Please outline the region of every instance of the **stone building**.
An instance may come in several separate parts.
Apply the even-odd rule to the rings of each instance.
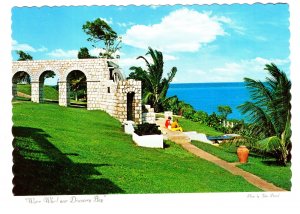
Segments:
[[[17,84],[19,80],[19,75],[24,72],[29,75],[31,82],[31,98],[32,102],[40,103],[44,101],[43,94],[43,88],[45,75],[50,72],[54,72],[58,78],[59,100],[59,105],[64,106],[70,106],[70,74],[75,71],[80,71],[86,76],[87,98],[87,110],[94,110],[99,109],[105,111],[122,122],[130,119],[136,123],[142,123],[142,117],[141,86],[141,81],[131,80],[133,79],[125,80],[117,65],[111,60],[96,58],[98,59],[55,60],[44,60],[22,61],[14,61],[12,68],[12,90],[14,98],[17,94]]]

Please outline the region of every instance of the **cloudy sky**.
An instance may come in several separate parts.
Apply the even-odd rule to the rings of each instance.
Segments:
[[[129,75],[129,66],[144,66],[143,61],[135,59],[141,55],[145,55],[149,46],[163,52],[166,74],[174,65],[179,70],[173,82],[241,82],[245,76],[256,79],[264,79],[266,74],[263,68],[266,63],[272,62],[289,75],[290,71],[289,50],[289,9],[287,4],[269,4],[265,5],[259,4],[250,5],[242,4],[233,5],[151,6],[120,6],[70,7],[36,7],[32,8],[24,7],[13,7],[12,12],[12,38],[13,60],[17,59],[16,50],[22,50],[30,54],[35,59],[76,59],[78,51],[81,47],[88,47],[91,54],[98,55],[99,49],[92,47],[92,43],[87,41],[87,35],[82,31],[82,26],[87,21],[92,21],[98,18],[104,19],[122,38],[122,47],[120,51],[120,64],[125,75]],[[102,48],[103,44],[99,43],[97,47]]]

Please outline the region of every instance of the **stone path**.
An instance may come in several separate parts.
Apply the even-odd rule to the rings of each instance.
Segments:
[[[245,179],[250,183],[259,188],[265,191],[277,192],[280,191],[287,191],[274,185],[273,184],[266,181],[257,176],[245,171],[240,168],[239,169],[236,165],[240,163],[230,163],[223,160],[200,149],[192,144],[191,145],[191,141],[188,136],[187,137],[184,133],[177,131],[171,131],[165,128],[164,125],[164,118],[159,118],[156,122],[160,127],[165,139],[168,139],[176,143],[181,145],[186,150],[200,158],[204,159],[213,163],[232,173],[232,174],[241,176]]]

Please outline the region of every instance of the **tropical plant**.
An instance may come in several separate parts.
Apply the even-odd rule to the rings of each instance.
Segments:
[[[78,101],[78,96],[80,92],[80,90],[85,90],[86,86],[86,76],[80,71],[76,71],[78,70],[71,72],[68,76],[68,80],[70,84],[70,89],[72,92],[76,101]],[[85,93],[86,95],[86,92]]]
[[[172,113],[177,115],[179,114],[180,106],[179,107],[180,101],[176,95],[174,95],[174,96],[166,98],[163,103],[163,109],[166,110],[174,112]]]
[[[33,57],[27,53],[21,50],[19,50],[15,52],[19,55],[19,57],[17,61],[22,61],[33,60]]]
[[[270,76],[266,78],[266,82],[258,81],[248,78],[243,78],[249,91],[252,101],[248,101],[238,107],[244,115],[245,114],[251,123],[250,127],[251,134],[258,137],[260,139],[256,144],[259,149],[273,154],[274,156],[281,164],[286,165],[290,159],[291,143],[290,139],[291,135],[291,95],[290,91],[291,87],[291,83],[284,72],[278,69],[278,68],[274,63],[264,65]]]
[[[114,55],[121,47],[120,48],[121,41],[121,37],[118,37],[117,33],[103,20],[99,18],[92,22],[87,21],[82,27],[83,31],[90,37],[86,40],[96,43],[103,41],[104,45],[105,45],[104,50],[104,52],[100,52],[99,57],[103,58],[107,58],[111,59],[116,57]],[[94,44],[93,47],[97,47]]]
[[[179,104],[179,115],[181,115],[186,118],[189,119],[193,120],[193,117],[196,112],[192,105],[189,104],[184,102],[185,101],[180,101]]]
[[[173,79],[177,71],[177,67],[172,67],[171,71],[167,75],[167,77],[163,77],[164,70],[163,69],[164,62],[163,59],[163,55],[161,51],[153,50],[150,46],[146,55],[150,55],[152,62],[151,64],[143,55],[136,58],[139,59],[143,59],[146,64],[147,70],[142,69],[144,68],[134,66],[129,69],[133,71],[130,75],[129,73],[129,78],[133,78],[142,81],[142,85],[143,101],[145,104],[149,104],[153,107],[155,112],[160,112],[163,108],[163,103],[166,98],[167,91],[169,87],[169,85]]]
[[[207,124],[208,126],[213,127],[217,130],[220,131],[224,131],[224,127],[222,125],[222,120],[214,111],[212,114],[208,116],[207,120]]]
[[[224,120],[227,120],[227,116],[232,113],[232,110],[230,106],[225,106],[222,105],[218,106],[218,112],[220,113],[220,117]]]
[[[78,53],[78,59],[86,59],[93,58],[97,58],[97,57],[90,55],[88,48],[84,47],[82,49],[81,47]]]
[[[199,110],[198,111],[194,113],[192,120],[195,122],[200,122],[202,124],[207,124],[208,116],[208,114],[206,112]]]
[[[30,77],[26,72],[22,71],[20,72],[18,72],[17,77],[16,76],[17,81],[22,83],[29,84],[30,84],[31,80],[30,81]],[[19,61],[24,61],[33,60],[33,57],[27,53],[23,52],[25,51],[19,50],[15,52],[19,55],[19,58],[16,60]]]

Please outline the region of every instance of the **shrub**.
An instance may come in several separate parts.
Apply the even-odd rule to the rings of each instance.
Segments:
[[[157,125],[155,124],[143,123],[145,124],[138,124],[136,128],[135,129],[135,133],[140,136],[145,135],[150,135],[161,134],[161,131],[159,130]]]
[[[182,116],[186,118],[187,119],[192,119],[195,112],[196,112],[193,107],[189,104],[185,103],[183,103],[181,108]]]
[[[200,122],[202,124],[207,124],[208,116],[209,115],[205,112],[200,110],[196,112],[195,112],[192,118],[192,121],[196,122]]]

